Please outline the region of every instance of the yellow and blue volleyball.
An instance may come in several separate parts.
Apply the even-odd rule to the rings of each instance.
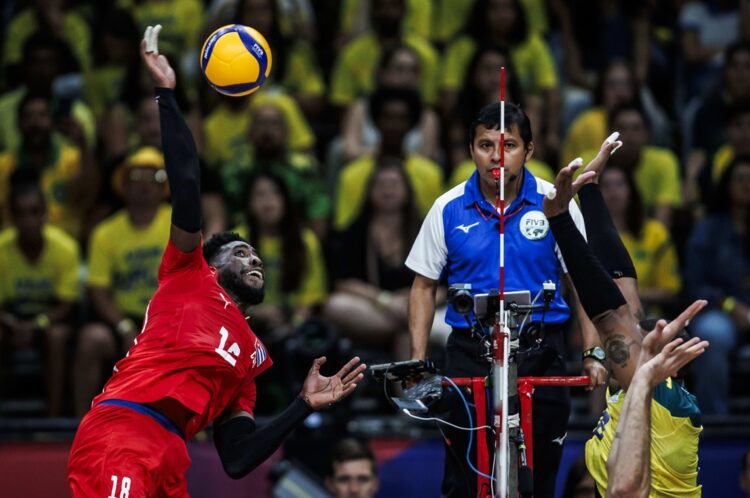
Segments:
[[[253,28],[236,24],[221,27],[212,33],[206,40],[201,51],[201,69],[207,80],[215,89],[221,93],[232,96],[244,96],[254,92],[260,88],[269,76],[272,65],[272,55],[268,43],[262,34]]]

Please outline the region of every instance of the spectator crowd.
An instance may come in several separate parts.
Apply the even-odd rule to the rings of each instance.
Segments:
[[[151,83],[137,53],[144,26],[162,24],[160,47],[178,69],[178,100],[196,139],[202,161],[204,237],[229,228],[248,238],[265,260],[266,300],[251,316],[251,327],[263,339],[279,368],[269,374],[259,413],[274,414],[292,397],[288,377],[301,350],[345,340],[366,358],[407,359],[407,299],[413,275],[403,264],[424,217],[438,195],[469,177],[475,168],[468,151],[468,125],[481,107],[499,99],[500,66],[507,67],[506,95],[531,117],[536,153],[526,165],[535,176],[552,181],[557,170],[579,155],[587,162],[611,132],[619,131],[623,145],[601,176],[602,194],[638,272],[641,297],[648,315],[671,317],[688,300],[706,298],[710,305],[691,323],[691,332],[712,344],[697,361],[691,382],[704,415],[726,415],[731,413],[732,360],[750,332],[750,4],[737,0],[314,0],[20,0],[4,2],[0,14],[0,323],[0,398],[8,395],[23,351],[40,353],[46,415],[83,416],[117,359],[124,355],[141,328],[169,232],[170,212],[158,113]],[[270,80],[256,93],[239,99],[214,92],[200,74],[197,54],[205,37],[217,28],[230,23],[250,25],[265,35],[274,53]],[[442,304],[434,323],[436,347],[445,336]]]

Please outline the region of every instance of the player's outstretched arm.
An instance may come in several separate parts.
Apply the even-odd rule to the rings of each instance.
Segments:
[[[640,356],[638,370],[634,376],[624,404],[619,424],[607,463],[608,475],[608,486],[606,496],[614,498],[631,497],[648,497],[650,490],[651,398],[655,387],[705,351],[708,342],[695,337],[684,343],[681,339],[673,339],[684,324],[687,319],[703,307],[706,303],[698,301],[692,305],[677,319],[669,324],[662,320],[658,322],[656,328],[644,338]]]
[[[171,241],[182,252],[192,252],[200,243],[200,232],[202,221],[200,190],[200,170],[197,149],[191,133],[179,109],[174,94],[176,83],[176,75],[165,56],[158,54],[158,35],[162,26],[147,27],[141,45],[141,56],[145,65],[149,71],[156,87],[156,98],[159,106],[162,144],[172,201],[172,224],[170,234]]]
[[[214,441],[226,473],[234,479],[241,478],[254,469],[269,457],[280,445],[288,434],[301,423],[315,410],[327,407],[351,394],[362,379],[366,365],[362,364],[357,356],[353,358],[333,376],[328,377],[320,375],[320,369],[327,359],[323,357],[315,360],[303,385],[302,392],[285,411],[268,424],[257,430],[253,419],[245,412],[235,413],[223,422],[216,422],[214,430]]]

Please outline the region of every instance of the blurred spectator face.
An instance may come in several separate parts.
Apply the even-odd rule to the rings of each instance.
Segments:
[[[41,12],[47,12],[52,9],[62,9],[65,5],[65,0],[34,0],[31,2],[36,9]]]
[[[634,84],[629,69],[623,64],[616,64],[611,66],[604,76],[603,104],[605,109],[609,110],[613,109],[619,105],[629,102],[635,98]]]
[[[275,20],[273,6],[271,0],[245,0],[243,9],[241,13],[241,24],[252,27],[262,33],[271,34]]]
[[[750,154],[750,112],[733,117],[727,128],[727,137],[736,155],[745,155]]]
[[[611,125],[612,131],[616,130],[620,132],[620,139],[624,144],[613,157],[628,163],[636,161],[640,155],[642,148],[649,144],[649,132],[645,121],[641,113],[635,110],[624,110],[615,116],[614,121]]]
[[[24,238],[31,237],[40,237],[45,220],[46,211],[44,202],[41,191],[31,191],[27,193],[19,196],[11,207],[11,213],[13,226],[17,229],[18,233]]]
[[[404,47],[398,50],[391,58],[387,65],[382,69],[380,81],[383,86],[399,88],[418,89],[420,80],[420,62],[418,56],[411,50]]]
[[[508,62],[503,54],[495,51],[487,51],[482,55],[477,63],[474,75],[474,87],[484,95],[496,97],[491,100],[496,100],[500,86],[500,68],[507,65]]]
[[[517,18],[516,10],[513,0],[489,0],[487,4],[486,18],[487,26],[491,31],[498,33],[510,33]]]
[[[408,193],[408,188],[403,174],[396,167],[387,167],[376,171],[371,188],[371,202],[374,209],[379,212],[391,212],[398,211],[404,206],[407,201]]]
[[[750,52],[742,50],[738,50],[726,64],[726,89],[730,96],[734,99],[746,97],[750,94]]]
[[[257,149],[267,151],[276,151],[284,149],[286,147],[288,132],[285,118],[282,111],[276,107],[268,105],[259,107],[253,112],[252,121],[250,129],[250,139],[255,145]]]
[[[378,0],[372,4],[372,26],[376,33],[385,37],[395,37],[400,33],[401,23],[405,13],[405,4],[404,0]]]
[[[602,195],[607,206],[612,216],[621,216],[625,214],[628,205],[630,194],[628,183],[624,172],[618,168],[606,168],[601,175],[599,182]]]
[[[24,71],[24,80],[26,85],[33,91],[48,91],[51,87],[53,80],[58,76],[60,69],[57,51],[50,47],[39,47],[30,51],[28,56],[23,65]]]
[[[156,180],[160,178],[166,179],[166,176],[156,168],[144,167],[133,167],[128,170],[124,176],[123,192],[126,205],[150,208],[156,208],[162,201],[164,197],[164,182]]]
[[[747,451],[744,456],[743,467],[740,476],[740,485],[746,496],[750,497],[750,451]]]
[[[330,487],[335,498],[373,498],[378,488],[378,479],[374,472],[372,463],[367,459],[360,459],[334,463]]]
[[[261,177],[255,181],[250,191],[249,196],[248,209],[252,218],[256,219],[262,226],[276,226],[280,224],[285,214],[284,209],[284,200],[282,194],[276,184],[270,179],[266,177]]]
[[[400,150],[405,136],[408,132],[410,128],[410,114],[408,105],[404,102],[398,100],[384,101],[384,107],[375,123],[381,135],[382,145],[382,149],[393,150]]]
[[[750,207],[750,163],[741,163],[736,165],[732,173],[730,185],[729,189],[732,205],[738,207],[746,208]]]
[[[115,65],[126,65],[132,60],[135,53],[134,48],[129,39],[120,37],[106,31],[103,31],[100,41],[102,45],[102,53],[105,54],[109,63]]]
[[[28,101],[20,112],[18,125],[21,133],[25,148],[45,147],[49,142],[51,136],[53,121],[49,102],[44,99],[36,98]]]
[[[135,131],[139,138],[140,145],[151,146],[161,150],[160,119],[158,105],[156,101],[151,97],[145,97],[140,102],[136,112]]]

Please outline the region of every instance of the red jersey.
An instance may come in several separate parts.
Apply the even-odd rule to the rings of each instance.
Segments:
[[[105,386],[103,392],[94,399],[93,405],[107,399],[120,399],[140,403],[152,403],[168,397],[177,401],[193,414],[182,429],[187,441],[226,410],[253,412],[256,394],[254,377],[273,365],[266,348],[251,330],[243,315],[218,282],[218,273],[205,262],[200,245],[190,253],[181,252],[170,240],[163,256],[158,275],[158,287],[147,309],[143,328],[127,355],[116,364],[113,375]]]

